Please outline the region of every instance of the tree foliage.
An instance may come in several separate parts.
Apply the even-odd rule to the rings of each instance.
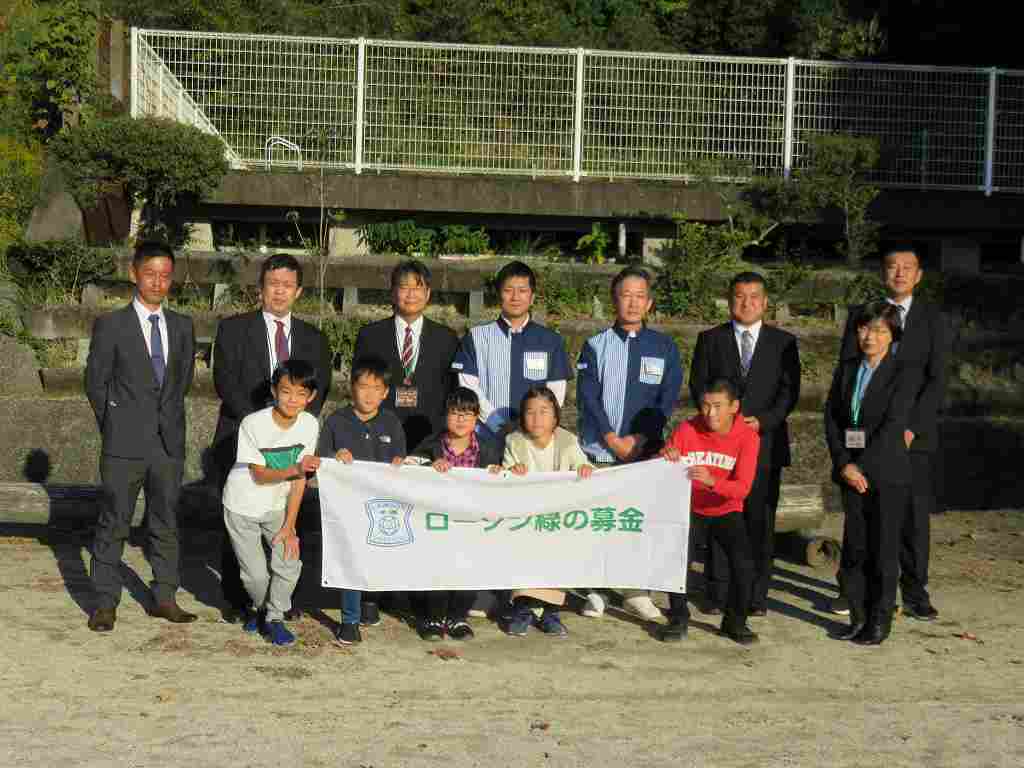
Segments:
[[[49,147],[65,175],[70,192],[82,208],[92,207],[103,194],[121,192],[131,207],[147,204],[146,224],[157,228],[170,225],[164,214],[179,203],[194,203],[210,195],[217,187],[228,169],[221,140],[194,127],[166,119],[117,117],[96,120],[55,138]]]

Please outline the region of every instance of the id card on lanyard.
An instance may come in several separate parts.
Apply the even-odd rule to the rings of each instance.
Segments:
[[[869,377],[865,375],[865,367],[862,363],[858,368],[853,395],[851,402],[851,410],[852,428],[847,429],[845,433],[845,448],[850,449],[864,449],[866,445],[866,431],[858,428],[860,424],[862,401]]]

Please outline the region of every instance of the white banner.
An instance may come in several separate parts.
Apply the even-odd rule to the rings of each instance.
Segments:
[[[325,587],[378,591],[407,590],[553,588],[634,588],[684,592],[690,508],[690,481],[682,464],[670,464],[661,459],[596,471],[590,479],[578,480],[573,472],[533,473],[526,476],[492,475],[481,469],[454,469],[443,475],[430,468],[359,462],[349,465],[325,458],[318,473],[322,517],[323,559],[322,582]]]

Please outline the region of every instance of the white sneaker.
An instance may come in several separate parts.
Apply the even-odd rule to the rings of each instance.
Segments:
[[[595,592],[591,592],[587,594],[585,604],[581,612],[583,616],[591,618],[599,618],[603,616],[605,609],[605,602],[603,597],[599,594]]]
[[[487,611],[480,609],[473,608],[468,611],[468,616],[474,618],[487,618]]]
[[[623,604],[625,610],[630,613],[648,621],[656,621],[662,618],[662,614],[660,610],[647,595],[641,595],[626,599]]]

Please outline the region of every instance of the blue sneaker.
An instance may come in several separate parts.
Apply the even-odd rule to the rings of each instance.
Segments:
[[[277,646],[287,646],[293,644],[296,639],[294,635],[285,625],[282,620],[268,621],[267,628],[267,639],[273,644]]]
[[[506,633],[511,636],[519,637],[523,637],[527,635],[528,630],[533,623],[535,618],[532,610],[528,608],[522,608],[516,610],[510,617],[507,624]]]
[[[246,611],[246,619],[242,629],[247,633],[253,634],[257,633],[261,634],[265,633],[265,629],[262,612],[250,609]]]
[[[568,631],[561,621],[558,613],[553,611],[545,611],[542,615],[539,623],[539,627],[544,634],[550,637],[559,638],[564,638],[568,636]]]

